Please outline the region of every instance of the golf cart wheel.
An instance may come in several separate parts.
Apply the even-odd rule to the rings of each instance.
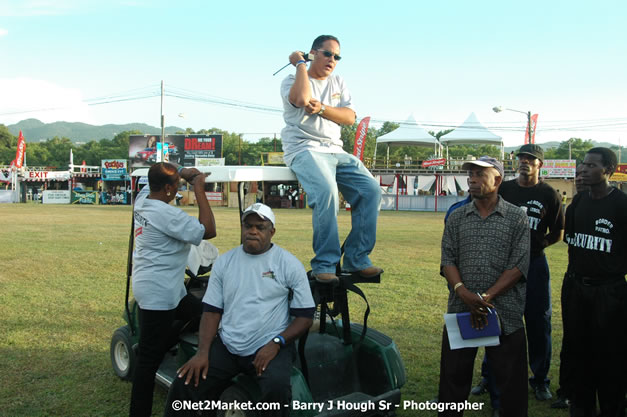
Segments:
[[[252,401],[250,395],[241,387],[235,384],[227,388],[220,397],[221,403],[235,403],[233,402],[242,403]],[[257,417],[257,413],[253,410],[218,410],[217,417]]]
[[[110,349],[110,353],[112,366],[117,376],[124,380],[131,380],[133,376],[135,365],[136,367],[136,353],[133,348],[130,329],[128,325],[118,328],[113,334]]]

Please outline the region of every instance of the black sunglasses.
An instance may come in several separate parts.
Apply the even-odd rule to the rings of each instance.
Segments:
[[[336,61],[340,61],[341,60],[341,56],[338,55],[326,50],[319,49],[316,51],[322,52],[324,56],[328,58],[333,57]]]

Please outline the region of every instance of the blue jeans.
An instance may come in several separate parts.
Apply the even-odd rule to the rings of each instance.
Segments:
[[[374,247],[376,239],[376,226],[381,197],[381,191],[379,185],[362,163],[355,156],[345,153],[332,154],[304,151],[295,156],[290,165],[307,194],[308,205],[313,209],[313,248],[315,255],[311,262],[313,273],[335,273],[341,256],[337,219],[339,207],[338,188],[351,207],[351,221],[352,227],[345,244],[345,253],[343,266],[346,271],[359,271],[373,265],[368,257]]]

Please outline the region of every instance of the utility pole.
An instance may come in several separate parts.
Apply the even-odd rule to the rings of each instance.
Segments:
[[[571,137],[568,141],[569,149],[569,160],[573,159],[572,158],[572,139]]]
[[[164,96],[164,82],[165,81],[161,80],[161,133],[161,153],[162,154],[158,155],[157,161],[159,162],[163,162],[165,160],[164,155],[165,157],[164,134],[164,130],[165,126],[163,110]]]

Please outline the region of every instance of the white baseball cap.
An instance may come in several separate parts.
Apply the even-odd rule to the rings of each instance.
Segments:
[[[242,215],[242,221],[249,215],[253,213],[257,214],[260,217],[264,220],[269,220],[275,227],[275,216],[271,208],[265,204],[259,203],[255,203],[245,209]]]

